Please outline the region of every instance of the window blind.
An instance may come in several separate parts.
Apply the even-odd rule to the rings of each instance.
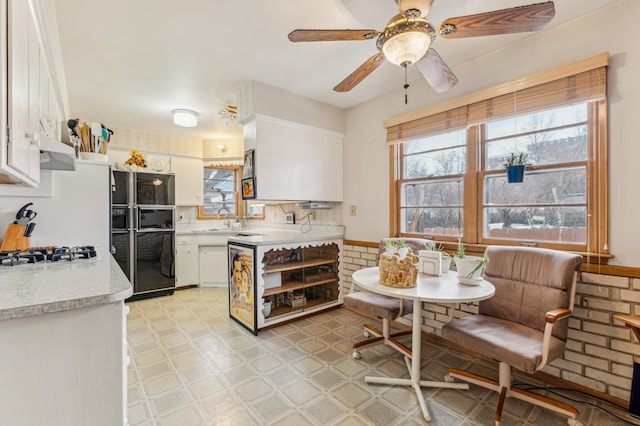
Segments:
[[[501,118],[569,103],[593,100],[606,99],[608,54],[605,53],[588,59],[523,78],[519,80],[491,88],[466,96],[461,99],[426,108],[423,116],[421,110],[407,115],[406,121],[402,116],[384,122],[387,129],[387,144],[396,144],[415,137],[422,137],[481,123],[491,119]]]

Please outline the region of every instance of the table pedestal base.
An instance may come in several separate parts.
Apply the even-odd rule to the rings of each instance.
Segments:
[[[442,388],[461,389],[468,390],[470,386],[466,383],[428,381],[420,380],[421,341],[421,302],[418,300],[414,300],[413,313],[412,340],[412,357],[415,362],[405,356],[405,361],[410,374],[410,379],[383,377],[376,377],[366,376],[364,380],[368,383],[409,386],[413,387],[420,404],[424,418],[427,422],[431,420],[424,398],[421,391],[421,387],[433,387]]]
[[[421,387],[443,388],[460,389],[468,390],[470,386],[466,383],[462,383],[430,381],[420,380],[419,374],[414,380],[413,373],[412,377],[407,379],[399,378],[365,376],[366,383],[396,385],[405,386],[409,386],[413,387],[419,402],[424,417],[427,422],[431,420],[427,406],[421,391]],[[410,358],[406,357],[405,358],[410,374],[412,371]]]

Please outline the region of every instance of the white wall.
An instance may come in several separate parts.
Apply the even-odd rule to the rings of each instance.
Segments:
[[[385,142],[386,136],[383,120],[538,72],[587,58],[607,51],[612,55],[609,70],[609,148],[610,194],[609,209],[610,251],[615,257],[609,264],[640,267],[640,252],[636,240],[640,233],[640,222],[637,218],[640,205],[637,188],[638,178],[632,174],[640,155],[636,124],[640,111],[640,46],[636,29],[636,17],[640,15],[640,3],[636,0],[622,0],[613,5],[589,16],[544,32],[522,42],[452,67],[460,82],[451,92],[437,95],[422,81],[412,82],[409,94],[409,104],[406,108],[403,103],[403,90],[394,91],[348,111],[345,136],[345,168],[344,221],[347,239],[375,241],[388,234],[389,226],[388,153]],[[349,208],[352,204],[357,206],[358,214],[354,217],[349,215]],[[438,40],[436,44],[451,41]]]
[[[69,246],[84,245],[109,246],[109,224],[111,217],[109,197],[110,193],[110,176],[108,164],[84,162],[78,161],[74,172],[61,171],[52,173],[53,185],[53,196],[2,196],[0,204],[0,224],[12,223],[19,208],[30,202],[34,203],[30,208],[38,213],[34,220],[36,224],[31,239],[31,246]],[[5,228],[0,231],[4,236]]]
[[[319,128],[330,130],[343,134],[344,126],[344,111],[340,108],[297,95],[275,87],[267,85],[261,82],[253,81],[251,102],[253,102],[252,114],[258,114]]]

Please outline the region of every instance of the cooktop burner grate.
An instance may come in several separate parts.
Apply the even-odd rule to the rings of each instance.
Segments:
[[[0,252],[0,265],[9,266],[13,266],[23,264],[33,264],[41,262],[73,261],[80,259],[88,259],[95,258],[97,254],[94,246],[78,246],[76,247],[35,247],[23,252],[18,250],[16,251],[6,251]]]

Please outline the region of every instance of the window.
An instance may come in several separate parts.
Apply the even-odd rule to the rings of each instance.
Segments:
[[[211,166],[203,168],[203,175],[204,195],[203,206],[199,207],[199,212],[198,217],[202,219],[212,219],[241,216],[244,212],[244,204],[240,198],[239,185],[242,167],[237,166]]]
[[[514,82],[512,91],[505,90],[508,84],[430,109],[417,119],[414,112],[408,120],[387,124],[388,142],[394,145],[392,205],[397,206],[397,214],[392,216],[392,235],[415,236],[432,236],[438,240],[481,245],[496,244],[531,245],[602,254],[607,254],[608,187],[607,180],[606,60],[600,55],[594,68],[593,58],[554,71],[544,73],[545,82],[539,75]],[[529,162],[523,183],[511,184],[507,182],[504,164],[511,153],[523,153]]]
[[[506,119],[488,122],[481,133],[486,172],[482,182],[482,210],[483,224],[482,239],[518,240],[586,245],[587,203],[587,185],[588,135],[587,102],[575,105],[550,109]],[[520,184],[508,184],[502,165],[511,152],[523,153],[534,166],[527,172],[525,181]]]
[[[459,236],[462,228],[463,216],[463,201],[464,183],[463,178],[466,171],[466,131],[460,130],[430,137],[411,140],[404,144],[403,169],[401,211],[400,216],[404,232],[434,235],[448,235]]]

